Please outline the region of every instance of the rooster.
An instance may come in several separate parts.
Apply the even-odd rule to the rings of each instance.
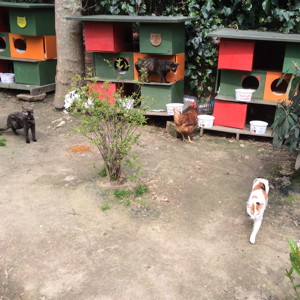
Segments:
[[[176,131],[180,133],[182,136],[183,140],[185,140],[185,136],[187,136],[189,144],[190,143],[192,142],[190,137],[196,127],[198,122],[197,118],[198,112],[197,114],[197,109],[193,107],[191,107],[189,111],[185,113],[180,113],[180,111],[176,108],[172,109],[174,110],[174,119],[175,127]]]

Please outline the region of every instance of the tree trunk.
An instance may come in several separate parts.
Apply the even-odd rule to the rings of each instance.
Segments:
[[[55,108],[60,109],[64,107],[64,98],[70,87],[71,78],[76,74],[84,75],[84,56],[82,32],[82,26],[81,22],[72,20],[66,20],[66,16],[81,16],[82,0],[55,0],[55,17],[56,27],[57,49],[57,66],[55,82],[56,84],[56,89],[54,103]]]

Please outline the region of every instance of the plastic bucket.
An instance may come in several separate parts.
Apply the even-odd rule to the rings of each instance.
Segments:
[[[235,89],[236,100],[241,101],[251,101],[253,92],[255,92],[255,90],[251,89]]]
[[[1,82],[4,83],[14,83],[14,80],[15,74],[11,73],[1,73],[0,78],[1,76]]]
[[[263,121],[253,120],[254,121],[250,121],[250,131],[251,133],[260,134],[265,134],[267,127],[268,123]]]
[[[123,98],[125,99],[120,99],[120,101],[122,105],[122,107],[128,109],[132,109],[134,104],[134,99],[128,98]]]
[[[198,120],[198,126],[200,127],[207,128],[211,128],[213,125],[215,117],[211,115],[199,115],[197,116]]]
[[[184,104],[180,103],[168,103],[170,104],[166,104],[167,110],[167,114],[170,115],[174,115],[174,110],[172,109],[177,108],[181,113],[183,110],[183,108]]]

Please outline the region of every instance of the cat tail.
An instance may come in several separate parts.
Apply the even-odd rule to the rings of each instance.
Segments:
[[[9,127],[5,127],[7,128],[0,128],[0,131],[5,131],[9,129]]]

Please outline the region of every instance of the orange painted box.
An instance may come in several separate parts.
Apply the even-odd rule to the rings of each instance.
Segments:
[[[266,78],[263,97],[263,100],[280,101],[285,101],[289,100],[286,93],[290,79],[291,79],[291,74],[286,74],[280,84],[278,84],[283,75],[281,72],[267,72],[266,74]]]
[[[9,40],[11,57],[28,59],[43,60],[52,59],[57,57],[56,46],[56,36],[43,36],[39,37],[33,36],[28,36],[12,34],[9,34]]]
[[[243,129],[245,126],[247,110],[247,104],[243,104],[223,101],[215,101],[214,108],[213,116],[215,117],[214,124],[214,125],[218,125],[228,127],[238,128]]]
[[[161,60],[173,61],[179,64],[179,65],[176,72],[170,72],[168,73],[166,78],[168,82],[176,82],[184,79],[185,67],[185,55],[184,53],[180,53],[175,55],[154,55],[138,53],[134,53],[134,64],[140,59],[148,57],[155,57]],[[161,82],[160,79],[159,75],[153,74],[148,76],[148,81],[153,82]],[[134,68],[134,79],[138,81],[138,73],[135,67]]]
[[[235,40],[221,39],[219,51],[218,65],[218,69],[242,70],[245,71],[252,71],[253,67],[254,47],[254,41],[239,41]]]

